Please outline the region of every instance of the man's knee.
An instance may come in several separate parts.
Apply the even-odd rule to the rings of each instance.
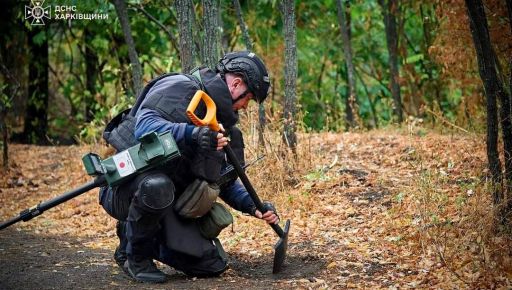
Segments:
[[[174,199],[175,187],[173,183],[169,177],[162,173],[155,173],[146,176],[140,181],[135,195],[137,204],[138,207],[145,211],[153,213],[160,213],[171,205]]]
[[[118,187],[112,188],[108,186],[100,188],[100,193],[99,202],[107,213],[111,216],[119,220],[127,220],[128,212],[132,197],[128,194],[124,195],[120,193]]]

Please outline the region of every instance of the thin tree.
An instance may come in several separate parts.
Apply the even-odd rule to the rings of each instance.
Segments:
[[[253,44],[250,37],[247,26],[244,20],[242,11],[241,6],[239,0],[233,0],[233,6],[234,6],[238,22],[240,28],[242,33],[242,37],[245,44],[247,50],[252,51],[253,49]],[[265,108],[263,103],[259,103],[258,110],[258,120],[259,118],[258,127],[258,142],[259,148],[265,148],[264,133],[266,122]]]
[[[348,88],[348,95],[346,105],[346,119],[348,127],[355,127],[356,123],[355,121],[357,117],[357,104],[355,70],[353,63],[353,57],[351,44],[350,29],[350,24],[347,16],[350,12],[345,10],[345,5],[347,6],[350,4],[348,2],[342,3],[342,0],[337,0],[337,10],[338,20],[340,25],[341,35],[343,43],[343,48],[346,66],[347,70]]]
[[[505,175],[507,182],[507,188],[510,196],[512,193],[512,94],[512,59],[510,59],[509,62],[510,71],[509,76],[509,88],[508,93],[504,89],[500,95],[502,105],[501,118],[502,127],[504,144],[505,164]],[[512,33],[512,1],[508,0],[506,2],[509,24]],[[509,203],[508,209],[512,209],[512,205]],[[512,202],[510,198],[508,202]]]
[[[193,13],[193,5],[191,0],[176,0],[175,3],[177,14],[179,33],[179,39],[180,55],[182,71],[185,72],[190,72],[194,68],[195,58],[194,41],[193,39],[192,24],[194,20],[192,13]]]
[[[398,53],[398,37],[396,17],[398,9],[398,0],[379,0],[379,3],[382,7],[383,12],[386,36],[388,52],[389,54],[390,80],[390,87],[394,105],[394,112],[399,123],[403,123],[403,113],[399,82]]]
[[[370,127],[379,128],[377,114],[375,107],[375,103],[373,99],[372,101],[372,97],[364,80],[358,71],[356,71],[356,75],[360,82],[367,96],[370,109],[372,117],[373,122],[374,123],[370,125]]]
[[[22,135],[22,142],[40,144],[44,144],[48,143],[47,137],[48,123],[47,117],[48,113],[48,65],[48,46],[47,31],[33,28],[28,32],[29,52],[29,66],[28,93],[26,113],[24,121],[24,129]],[[37,37],[40,32],[44,34],[43,38]]]
[[[242,33],[242,37],[247,49],[247,50],[252,51],[253,49],[253,44],[250,37],[247,27],[247,26],[244,20],[242,11],[241,6],[239,0],[233,0],[233,6],[234,6],[238,22],[240,28]]]
[[[89,122],[93,120],[95,112],[95,105],[96,101],[94,97],[97,93],[96,86],[96,82],[99,73],[98,68],[98,57],[91,45],[94,38],[94,32],[91,27],[92,23],[89,23],[85,28],[83,34],[85,50],[84,55],[85,60],[86,80],[86,86],[87,92],[84,97],[85,109],[85,121]]]
[[[24,64],[16,56],[22,56],[25,60],[27,53],[21,44],[25,42],[25,38],[26,32],[22,25],[19,25],[19,21],[16,11],[20,11],[24,5],[15,0],[9,0],[3,2],[3,8],[0,12],[0,18],[4,21],[4,25],[0,25],[0,38],[3,44],[0,48],[0,132],[2,143],[3,168],[6,172],[9,167],[9,127],[7,115],[13,111],[13,99],[17,96],[21,87],[19,74],[15,69],[23,70]]]
[[[437,18],[435,15],[435,5],[429,4],[420,4],[420,14],[422,21],[423,38],[424,40],[421,46],[421,50],[425,60],[420,60],[420,64],[424,67],[424,70],[427,74],[430,85],[427,86],[432,93],[433,97],[427,98],[431,110],[434,110],[434,105],[436,102],[438,106],[441,107],[441,101],[442,79],[434,76],[434,71],[437,67],[437,63],[431,60],[431,54],[427,51],[432,45],[435,37],[432,37],[433,31],[435,31],[439,24]],[[433,123],[436,118],[432,118]]]
[[[295,13],[295,0],[282,0],[281,5],[284,23],[285,53],[284,77],[285,79],[285,95],[283,117],[284,125],[283,138],[286,145],[293,150],[295,150],[297,142],[296,131],[296,124],[295,120],[296,116],[296,86],[298,65],[297,60],[296,34]]]
[[[504,144],[505,170],[506,182],[510,187],[512,164],[510,155],[512,152],[512,131],[510,107],[510,95],[506,90],[503,83],[496,54],[492,46],[490,38],[488,25],[483,4],[481,0],[465,0],[470,27],[478,61],[479,73],[482,80],[486,97],[487,119],[487,152],[488,164],[494,186],[493,193],[493,201],[496,206],[501,206],[504,198],[502,183],[503,181],[501,162],[499,156],[498,141],[499,125],[501,122],[502,130],[502,135]],[[506,217],[511,208],[510,197],[509,196],[508,206],[497,211],[503,223]],[[498,122],[498,107],[497,100],[500,101],[501,108],[499,112],[499,123]]]
[[[219,9],[218,5],[217,0],[202,0],[203,10],[204,41],[203,46],[203,58],[204,56],[203,63],[209,67],[213,69],[216,65],[219,59],[219,47],[220,43],[219,32]]]
[[[4,59],[2,54],[6,52],[0,52],[0,71],[5,79],[9,85],[7,85],[4,88],[0,87],[0,132],[2,140],[2,146],[3,148],[2,153],[3,167],[4,171],[8,170],[9,166],[9,157],[8,150],[9,152],[8,135],[7,114],[9,110],[12,106],[12,102],[14,98],[17,94],[18,90],[21,86],[18,80],[16,79],[5,65]],[[2,92],[3,88],[7,93]]]
[[[138,96],[141,91],[143,86],[143,82],[142,78],[143,74],[142,68],[139,60],[132,34],[129,20],[125,2],[124,0],[114,0],[114,4],[117,14],[119,18],[124,37],[128,48],[128,53],[132,69],[133,88],[135,96]]]

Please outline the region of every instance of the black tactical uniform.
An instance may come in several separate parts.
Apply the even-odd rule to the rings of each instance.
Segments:
[[[144,91],[145,97],[132,120],[126,122],[122,133],[112,134],[111,139],[117,139],[114,143],[127,144],[121,150],[133,145],[135,138],[151,131],[171,131],[183,157],[172,161],[164,167],[141,174],[131,181],[114,188],[103,188],[100,192],[100,202],[109,214],[119,220],[118,229],[120,244],[116,251],[115,258],[119,264],[123,264],[127,253],[128,260],[124,265],[124,269],[137,280],[148,282],[162,282],[165,277],[155,266],[151,259],[157,259],[191,276],[204,276],[221,274],[226,268],[226,260],[218,240],[207,239],[201,236],[195,220],[189,220],[179,217],[171,206],[189,184],[198,178],[211,182],[215,182],[226,165],[223,152],[211,151],[206,152],[197,146],[194,136],[197,127],[193,126],[185,113],[192,96],[201,88],[215,101],[217,108],[217,119],[231,135],[231,145],[237,154],[239,159],[243,162],[243,141],[241,132],[234,126],[238,120],[238,114],[232,110],[233,102],[224,78],[224,73],[231,72],[242,73],[248,86],[261,101],[265,98],[269,87],[268,74],[262,62],[253,53],[243,52],[223,58],[219,64],[218,73],[208,69],[201,69],[198,75],[170,74],[150,83]],[[220,196],[232,207],[243,212],[253,214],[254,205],[248,194],[240,183],[236,181],[221,188]],[[196,112],[200,115],[205,113],[205,106],[200,106]]]

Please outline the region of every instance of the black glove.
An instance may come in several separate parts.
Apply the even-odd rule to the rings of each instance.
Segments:
[[[202,149],[209,151],[216,151],[218,146],[218,141],[217,137],[218,133],[211,130],[207,127],[195,127],[192,132],[191,137],[192,141],[196,144]]]
[[[278,218],[279,221],[280,219],[280,218],[274,205],[269,201],[264,201],[262,202],[264,209],[265,210],[261,213],[263,214],[268,211],[272,211]],[[254,205],[251,210],[250,213],[252,216],[255,216],[255,213],[257,209],[255,205]]]

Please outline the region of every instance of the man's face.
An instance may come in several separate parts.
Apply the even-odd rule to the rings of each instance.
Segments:
[[[247,109],[249,102],[253,97],[252,93],[248,92],[242,98],[236,99],[238,100],[234,103],[233,103],[232,107],[234,111],[237,111],[241,109]]]
[[[252,93],[248,91],[248,87],[244,82],[241,77],[234,77],[229,80],[228,79],[230,93],[233,101],[235,101],[232,106],[233,111],[237,111],[241,109],[246,109],[248,105],[250,100],[254,97]]]

